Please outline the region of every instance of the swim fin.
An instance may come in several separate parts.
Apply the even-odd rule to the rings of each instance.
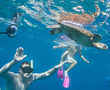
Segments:
[[[57,74],[58,78],[64,79],[63,78],[63,65],[60,69],[59,67]]]
[[[69,88],[70,84],[70,80],[68,74],[69,73],[65,73],[63,85],[64,88]]]

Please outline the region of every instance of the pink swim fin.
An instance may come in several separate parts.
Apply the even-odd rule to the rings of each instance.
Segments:
[[[69,73],[65,73],[63,85],[64,88],[69,88],[70,84],[70,80],[68,74]]]
[[[58,78],[64,79],[63,78],[63,67],[61,67],[60,69],[59,67],[57,74]]]

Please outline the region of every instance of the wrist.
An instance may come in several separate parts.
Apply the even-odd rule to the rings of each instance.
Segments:
[[[57,66],[55,66],[54,69],[57,69]]]
[[[56,70],[60,67],[57,65],[53,68]]]
[[[14,62],[12,63],[16,63],[20,61],[16,60],[16,58],[15,57],[12,61]]]

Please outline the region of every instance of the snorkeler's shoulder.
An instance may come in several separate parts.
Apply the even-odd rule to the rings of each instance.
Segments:
[[[5,72],[0,75],[2,77],[6,79],[12,80],[13,79],[17,77],[18,75],[18,74],[13,72],[7,71],[9,72]]]

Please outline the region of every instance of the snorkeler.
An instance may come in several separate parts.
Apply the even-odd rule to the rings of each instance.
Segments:
[[[69,86],[69,78],[68,73],[73,67],[74,69],[74,67],[77,63],[77,62],[74,58],[75,55],[78,51],[79,53],[79,54],[82,60],[83,60],[87,63],[91,63],[81,54],[81,50],[80,47],[76,46],[75,44],[68,41],[64,42],[65,43],[54,41],[60,45],[54,46],[52,47],[55,48],[66,48],[66,51],[62,54],[60,62],[61,63],[67,60],[71,65],[65,70],[64,75],[64,79],[63,86],[66,88],[70,87]],[[58,77],[62,79],[63,77],[63,67],[62,67],[58,69]]]
[[[76,53],[79,52],[80,58],[86,62],[87,63],[91,63],[81,54],[81,50],[80,47],[73,44],[74,45],[70,44],[72,45],[67,44],[67,46],[65,42],[65,44],[63,43],[59,43],[59,45],[57,46],[53,46],[53,48],[66,48],[66,51],[62,54],[61,59],[60,63],[61,61],[61,63],[65,61],[65,60],[69,60],[70,64],[71,63],[73,64],[70,66],[71,67],[67,69],[66,72],[70,71],[77,63],[77,61],[72,57],[75,56]],[[68,41],[67,40],[67,42],[68,42]]]
[[[14,37],[16,34],[18,30],[18,22],[22,14],[20,13],[16,13],[13,18],[12,20],[12,24],[8,26],[7,30],[5,31],[7,32],[0,32],[0,34],[7,34],[9,38],[10,37]]]
[[[23,63],[21,65],[18,73],[10,72],[9,70],[15,65],[19,63],[25,58],[28,56],[26,55],[24,55],[24,49],[21,47],[20,47],[16,49],[16,53],[12,61],[11,61],[7,64],[3,66],[0,70],[0,76],[4,78],[7,82],[7,85],[6,90],[27,90],[30,85],[33,81],[41,79],[47,77],[51,75],[55,72],[56,72],[58,68],[59,68],[65,63],[67,62],[63,62],[55,66],[49,70],[43,73],[33,73],[34,68],[33,67],[33,63],[32,59],[31,62],[26,62],[26,61]]]

